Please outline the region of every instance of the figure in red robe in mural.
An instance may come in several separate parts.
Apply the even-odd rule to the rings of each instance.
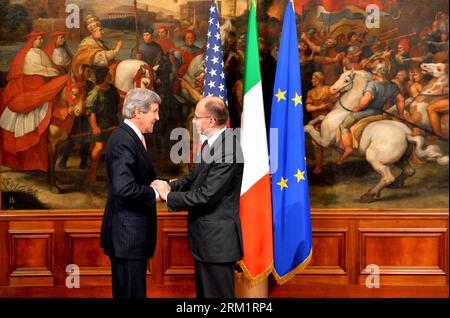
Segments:
[[[185,75],[189,67],[189,65],[193,58],[198,55],[202,54],[202,50],[194,44],[196,40],[195,32],[189,30],[185,32],[184,39],[184,44],[177,51],[176,57],[182,61],[180,66],[178,70],[178,75],[181,79]]]
[[[52,63],[48,55],[42,49],[44,32],[32,32],[25,37],[27,41],[17,54],[11,64],[7,77],[7,84],[0,96],[0,164],[16,170],[36,170],[47,171],[48,163],[47,152],[47,130],[52,114],[52,100],[63,88],[68,80],[68,75],[61,75]]]
[[[50,58],[53,63],[60,72],[62,74],[66,74],[69,72],[72,58],[72,54],[67,44],[66,39],[66,35],[69,33],[65,31],[56,31],[47,36],[51,40],[44,49],[43,49]]]
[[[159,37],[155,42],[160,45],[163,51],[163,54],[167,54],[170,50],[175,51],[177,48],[173,42],[168,38],[168,32],[169,32],[167,28],[163,26],[160,26],[158,30],[158,35]]]

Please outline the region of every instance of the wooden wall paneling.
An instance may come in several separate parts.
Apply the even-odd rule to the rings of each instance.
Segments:
[[[194,280],[194,261],[188,245],[186,213],[167,213],[161,215],[161,225],[158,230],[161,240],[158,244],[161,249],[160,267],[163,286],[172,286],[176,285],[181,286],[185,289],[188,288],[193,288]]]
[[[64,244],[64,274],[66,278],[69,273],[66,270],[67,265],[72,264],[78,266],[80,273],[80,286],[84,287],[89,286],[111,285],[111,273],[109,257],[104,252],[100,245],[100,233],[101,221],[97,219],[94,221],[72,221],[64,222],[63,228]]]
[[[54,253],[55,262],[54,265],[54,283],[56,286],[61,285],[65,285],[65,262],[60,261],[64,259],[66,246],[65,245],[64,239],[63,222],[57,219],[54,223],[55,232],[53,237],[55,238],[54,243],[55,248],[53,253]]]
[[[359,269],[360,283],[364,285],[368,272],[365,267],[370,264],[376,264],[380,269],[381,284],[398,285],[446,285],[448,281],[448,221],[426,220],[421,221],[413,220],[399,220],[389,221],[378,220],[371,222],[361,222],[359,230],[360,252],[360,264]]]
[[[348,220],[312,220],[313,232],[313,253],[311,261],[304,271],[297,275],[293,280],[296,285],[324,284],[337,285],[344,285],[348,284],[349,276],[348,268],[349,264],[348,244],[349,234]]]
[[[0,286],[5,286],[9,285],[9,277],[10,267],[9,256],[10,252],[9,247],[8,232],[9,222],[0,222]],[[0,295],[1,298],[1,292]]]
[[[348,243],[349,265],[348,264],[349,272],[349,279],[348,284],[351,285],[358,284],[359,274],[358,276],[359,260],[360,259],[358,254],[359,248],[358,228],[359,220],[355,219],[351,219],[353,220],[349,220],[349,236]]]
[[[448,297],[448,211],[438,210],[421,211],[407,210],[360,211],[350,210],[312,210],[313,238],[313,258],[307,268],[287,283],[280,286],[270,277],[269,297]],[[100,223],[104,211],[96,210],[77,211],[0,211],[0,297],[111,297],[109,260],[99,245]],[[158,241],[154,257],[149,262],[148,297],[195,297],[193,261],[187,242],[187,213],[169,213],[160,205],[158,213]],[[76,262],[81,268],[80,289],[68,289],[65,285],[65,265]],[[381,288],[367,288],[364,283],[367,276],[366,265],[373,262],[381,263]]]
[[[153,258],[151,259],[153,276],[151,282],[156,285],[163,285],[164,282],[163,277],[163,267],[164,249],[162,245],[163,239],[163,234],[161,230],[162,227],[167,226],[169,221],[166,217],[162,216],[158,216],[157,225],[157,240],[155,252]],[[173,222],[176,222],[176,218],[174,218]]]
[[[65,265],[74,264],[80,268],[80,274],[84,276],[91,275],[110,275],[111,273],[109,259],[103,252],[99,245],[100,235],[96,230],[80,230],[66,229],[65,232],[67,245],[66,256],[66,260]]]
[[[166,227],[162,229],[163,235],[163,242],[162,244],[164,253],[163,262],[163,275],[194,275],[194,261],[189,249],[188,244],[187,229],[181,228]]]
[[[8,236],[9,249],[10,253],[9,257],[10,281],[10,286],[43,285],[53,286],[54,282],[54,266],[55,262],[54,247],[54,235],[55,231],[54,226],[54,222],[27,222],[13,221],[9,223]]]

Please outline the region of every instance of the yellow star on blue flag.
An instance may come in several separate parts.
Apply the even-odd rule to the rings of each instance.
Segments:
[[[281,91],[279,88],[277,94],[274,95],[277,97],[277,101],[280,102],[280,100],[286,100],[285,93],[286,95],[286,91]]]
[[[281,181],[276,184],[280,186],[280,187],[281,192],[284,188],[288,188],[288,184],[287,186],[288,179],[283,179],[283,177],[281,177]]]
[[[294,101],[296,107],[298,104],[302,104],[301,97],[302,99],[302,96],[297,94],[297,92],[295,93],[295,97],[291,99]]]
[[[297,182],[300,182],[302,180],[306,180],[304,176],[305,174],[306,173],[299,170],[301,169],[297,169],[297,173],[294,175],[297,179]]]

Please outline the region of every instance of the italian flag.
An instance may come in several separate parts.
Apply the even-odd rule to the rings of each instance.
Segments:
[[[244,157],[244,168],[240,201],[240,216],[242,228],[244,251],[244,258],[239,262],[246,277],[254,282],[258,282],[269,275],[273,267],[273,245],[272,222],[271,192],[268,147],[266,133],[261,80],[261,74],[259,62],[258,39],[258,33],[254,3],[252,2],[248,19],[247,40],[245,55],[243,111],[241,118],[241,144]]]

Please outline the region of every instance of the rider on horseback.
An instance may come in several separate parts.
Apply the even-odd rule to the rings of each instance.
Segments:
[[[404,102],[404,98],[399,89],[396,85],[389,81],[388,81],[386,77],[389,71],[387,65],[384,63],[378,63],[372,72],[374,76],[374,80],[367,83],[367,85],[363,92],[363,96],[358,104],[345,118],[339,127],[341,135],[341,139],[344,147],[344,152],[338,162],[340,165],[353,151],[353,138],[349,129],[355,124],[362,119],[371,116],[383,114],[383,109],[386,103],[391,102],[391,103],[396,102],[398,112],[401,118],[403,118]]]

